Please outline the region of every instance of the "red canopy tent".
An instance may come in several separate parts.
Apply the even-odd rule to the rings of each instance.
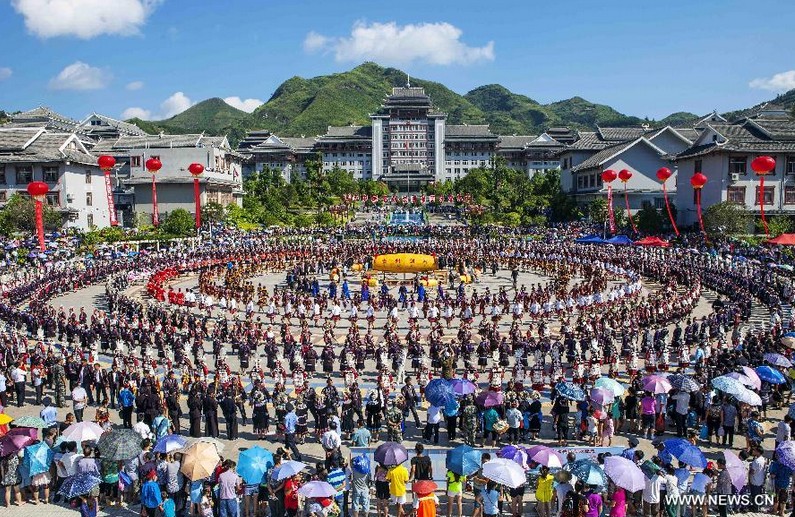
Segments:
[[[669,242],[655,236],[647,237],[634,242],[635,244],[645,246],[649,246],[666,247],[670,246]]]
[[[789,246],[795,246],[795,234],[788,234],[784,233],[786,234],[782,234],[775,238],[767,240],[766,243],[771,244]]]

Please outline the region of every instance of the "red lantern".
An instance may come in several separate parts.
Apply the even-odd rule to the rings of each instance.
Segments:
[[[691,185],[694,189],[698,190],[702,189],[707,182],[707,178],[702,172],[697,172],[691,177],[690,181]]]
[[[770,156],[763,155],[756,158],[752,161],[751,166],[752,170],[758,175],[764,175],[769,173],[775,169],[776,163],[775,159]]]
[[[613,170],[609,169],[602,171],[601,176],[603,182],[608,183],[609,183],[617,179],[617,173]]]
[[[43,207],[42,203],[46,200],[46,195],[49,190],[47,183],[36,181],[28,184],[27,191],[34,201],[35,209],[35,218],[40,251],[43,252],[46,250],[43,224]]]
[[[199,177],[204,171],[204,166],[199,163],[193,163],[188,166],[189,173],[194,176],[194,192],[195,214],[195,226],[198,230],[201,226],[201,216],[200,209],[201,211],[200,190]]]
[[[618,174],[618,178],[620,179],[624,186],[624,190],[625,204],[627,212],[628,218],[633,229],[633,231],[637,233],[637,229],[633,219],[630,207],[628,196],[628,192],[627,183],[632,176],[632,172],[626,169],[622,169]]]
[[[145,166],[148,171],[153,174],[157,172],[162,168],[162,164],[160,160],[156,158],[150,158],[145,162]]]
[[[665,167],[661,167],[656,173],[657,178],[662,184],[662,189],[664,197],[664,200],[669,218],[676,235],[679,236],[679,231],[677,226],[672,212],[667,194],[666,182],[672,175],[672,171]]]
[[[98,158],[98,164],[101,170],[105,171],[109,171],[115,166],[116,162],[115,157],[107,155],[103,155]]]
[[[660,182],[664,182],[672,176],[672,171],[665,167],[659,168],[656,174],[657,178]]]
[[[696,192],[696,198],[697,214],[701,230],[705,237],[706,237],[702,214],[701,199],[701,191],[707,181],[707,177],[700,172],[697,172],[691,177],[690,182],[692,187]]]
[[[631,178],[633,174],[632,173],[632,172],[626,169],[622,169],[618,174],[618,178],[624,183],[628,182]]]
[[[189,165],[188,169],[190,173],[194,176],[198,176],[202,174],[204,171],[204,167],[202,164],[198,163],[193,163]]]

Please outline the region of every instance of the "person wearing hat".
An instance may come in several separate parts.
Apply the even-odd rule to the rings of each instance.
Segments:
[[[141,486],[140,494],[141,508],[141,514],[145,517],[156,517],[163,501],[160,488],[157,481],[157,474],[156,470],[150,470],[146,475],[146,480]]]

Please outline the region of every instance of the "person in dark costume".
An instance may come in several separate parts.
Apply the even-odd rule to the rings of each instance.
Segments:
[[[230,388],[220,402],[220,406],[226,423],[227,433],[227,439],[232,440],[236,440],[238,437],[238,430],[237,407],[235,400],[234,390]]]
[[[202,393],[195,384],[192,388],[188,398],[188,404],[190,424],[190,437],[198,438],[202,436],[201,425],[202,412],[203,408]]]
[[[205,436],[216,438],[219,436],[218,421],[218,403],[215,397],[215,395],[211,388],[209,392],[203,401],[203,411],[205,419]]]

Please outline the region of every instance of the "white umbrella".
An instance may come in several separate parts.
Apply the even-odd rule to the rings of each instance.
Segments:
[[[527,480],[525,472],[520,465],[511,460],[503,458],[498,458],[484,463],[482,467],[482,475],[486,478],[511,488],[516,488],[526,483]]]
[[[83,422],[75,423],[66,428],[61,435],[64,441],[73,441],[79,443],[86,441],[97,441],[104,432],[104,428],[93,422],[85,421]]]
[[[748,404],[752,406],[762,406],[762,401],[759,395],[753,391],[747,389],[732,395],[739,401]]]
[[[761,389],[761,380],[758,375],[754,369],[747,366],[742,366],[742,373],[752,382],[751,387],[757,389]]]
[[[291,477],[304,470],[307,466],[306,464],[298,461],[293,460],[289,460],[281,463],[277,468],[276,478],[278,481],[286,479]]]

